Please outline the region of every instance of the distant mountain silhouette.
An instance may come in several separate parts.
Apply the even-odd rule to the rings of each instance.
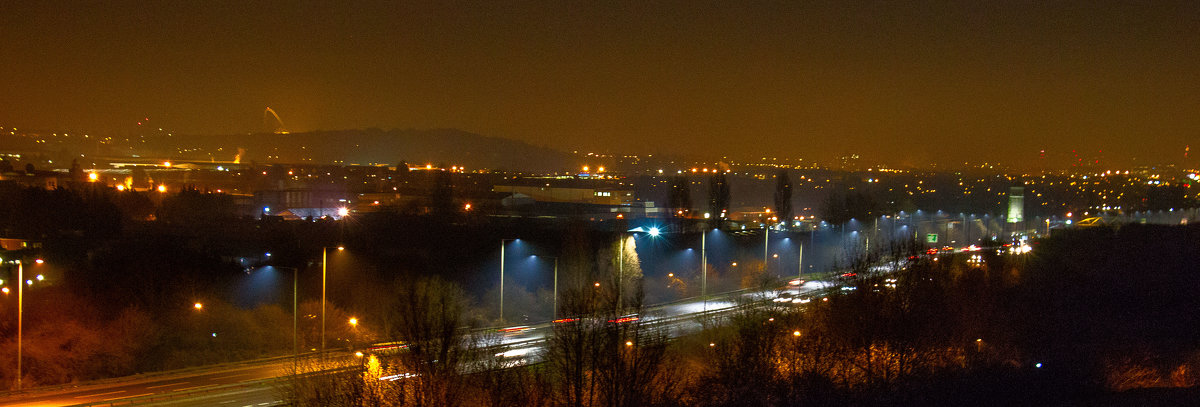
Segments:
[[[549,148],[533,146],[524,142],[476,134],[456,129],[404,130],[363,129],[353,130],[319,131],[284,134],[272,134],[266,133],[236,136],[199,136],[194,140],[211,152],[218,147],[229,154],[228,161],[239,148],[245,151],[242,161],[328,164],[338,160],[349,164],[363,164],[376,163],[394,165],[402,160],[412,165],[438,164],[466,166],[469,170],[481,168],[538,171],[560,171],[576,167],[570,154]]]

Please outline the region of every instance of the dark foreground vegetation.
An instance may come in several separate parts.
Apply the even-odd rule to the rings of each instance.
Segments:
[[[890,275],[861,278],[849,284],[855,288],[802,306],[749,308],[712,323],[705,331],[672,341],[644,325],[587,324],[558,327],[542,363],[500,370],[504,362],[443,329],[411,333],[415,346],[407,353],[363,358],[367,374],[342,376],[339,380],[294,380],[280,392],[303,405],[736,406],[851,405],[1117,405],[1187,401],[1200,383],[1200,307],[1200,271],[1194,261],[1200,250],[1200,227],[1130,226],[1069,230],[1036,243],[1032,254],[1012,255],[983,252],[979,261],[968,256],[916,257],[905,270]],[[418,296],[430,312],[406,325],[444,327],[454,324],[454,293]],[[577,307],[608,307],[582,289],[571,294]],[[376,378],[401,373],[416,374],[399,380],[381,381]]]
[[[0,389],[15,386],[18,323],[17,260],[22,260],[27,284],[24,291],[22,387],[69,383],[202,365],[292,354],[293,305],[298,306],[296,343],[300,353],[318,349],[321,343],[322,254],[328,252],[326,335],[327,349],[346,349],[410,336],[397,327],[416,310],[402,294],[414,282],[433,278],[459,288],[464,297],[462,326],[497,325],[499,242],[520,236],[521,246],[509,241],[509,273],[505,290],[506,319],[510,324],[549,319],[553,314],[553,260],[535,260],[531,255],[560,255],[560,285],[605,283],[595,294],[614,297],[618,260],[625,267],[621,282],[629,301],[642,276],[631,245],[618,251],[618,236],[630,226],[586,221],[542,221],[526,218],[495,218],[458,213],[449,215],[389,213],[357,214],[345,220],[289,221],[238,217],[229,196],[189,190],[168,194],[100,188],[41,190],[0,183],[0,238],[19,238],[31,246],[0,252],[0,285],[10,292],[0,294]],[[667,296],[698,295],[700,284],[685,276],[699,276],[699,261],[678,277],[654,285],[659,290],[646,295],[657,303]],[[736,288],[763,268],[741,267],[746,276],[710,271],[708,286],[714,292]]]
[[[406,352],[361,359],[368,375],[292,382],[278,389],[288,398],[305,405],[762,405],[1097,404],[1114,400],[1167,399],[1200,385],[1200,265],[1200,227],[1131,225],[1063,230],[1035,243],[1032,254],[1014,255],[981,252],[977,262],[968,255],[918,256],[902,272],[874,278],[864,271],[872,259],[856,262],[861,279],[847,283],[857,288],[806,305],[752,308],[708,323],[703,332],[673,339],[639,322],[612,325],[605,321],[638,311],[656,295],[631,258],[615,246],[621,225],[598,231],[575,223],[552,229],[525,219],[504,220],[387,215],[343,221],[289,222],[235,218],[222,195],[185,192],[167,196],[99,190],[78,192],[1,189],[0,225],[5,233],[43,244],[41,248],[5,252],[6,259],[25,258],[26,276],[45,275],[25,290],[23,371],[25,386],[62,383],[291,353],[291,274],[299,274],[299,349],[318,348],[321,249],[346,243],[349,255],[329,257],[328,348],[353,348],[380,339],[403,339],[411,345]],[[491,265],[498,241],[518,236],[556,242],[545,251],[562,256],[560,314],[597,317],[559,326],[540,364],[515,368],[477,344],[497,340],[469,329],[494,323],[494,277],[473,278]],[[0,294],[0,366],[16,366],[16,294]],[[509,309],[531,309],[551,303],[545,292],[506,291]],[[721,276],[710,267],[710,291],[754,284],[753,274]],[[2,368],[0,383],[13,384],[15,369]],[[12,288],[14,266],[5,264],[3,277]],[[627,272],[618,282],[613,271],[619,258]],[[376,378],[407,373],[416,375],[392,382]],[[893,253],[901,259],[920,251],[915,247]],[[618,283],[628,288],[619,300],[612,288]],[[696,281],[689,281],[684,296],[696,294]]]

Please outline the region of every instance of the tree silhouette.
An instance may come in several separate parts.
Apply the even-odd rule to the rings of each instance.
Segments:
[[[787,170],[780,170],[777,176],[774,198],[775,210],[780,222],[783,222],[785,226],[789,224],[792,217],[792,205],[793,187]]]
[[[430,205],[432,214],[437,217],[443,219],[447,219],[453,216],[455,212],[454,197],[454,188],[452,176],[448,170],[443,169],[436,171],[434,182],[430,196]]]
[[[725,218],[725,215],[728,210],[730,201],[730,191],[728,182],[723,172],[717,172],[711,176],[709,182],[708,209],[713,222],[718,225],[722,224]]]
[[[873,198],[863,193],[843,188],[832,192],[827,196],[821,208],[821,217],[830,224],[839,225],[845,223],[852,219],[866,219],[879,211],[879,206]]]
[[[678,175],[672,178],[671,188],[668,194],[668,207],[672,212],[672,217],[686,217],[692,208],[690,181],[686,175]]]

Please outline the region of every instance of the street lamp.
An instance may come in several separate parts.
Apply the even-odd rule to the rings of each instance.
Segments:
[[[558,313],[558,266],[559,258],[556,256],[544,256],[542,257],[551,258],[554,260],[554,264],[553,293],[553,303],[554,307],[553,314],[553,319],[557,319]]]
[[[298,268],[294,267],[278,266],[267,266],[276,269],[291,269],[293,273],[293,349],[294,358],[298,359],[299,352],[298,351],[298,272]]]
[[[769,261],[768,263],[769,240],[769,232],[770,230],[767,224],[764,221],[763,228],[764,235],[763,258],[763,262],[764,274],[769,274],[768,269]]]
[[[22,368],[23,324],[23,289],[24,285],[23,270],[23,264],[20,260],[16,260],[18,267],[18,277],[17,281],[18,291],[18,335],[17,358],[17,366],[16,383],[17,391],[21,389]]]
[[[22,385],[21,380],[22,376],[23,342],[23,293],[25,285],[33,285],[33,280],[26,281],[23,277],[23,267],[25,263],[18,259],[13,261],[17,264],[18,275],[16,282],[18,294],[18,325],[17,358],[16,390],[20,390]],[[36,259],[35,263],[39,265],[45,262],[40,259]],[[39,273],[39,281],[44,280]],[[5,294],[8,293],[6,288]]]
[[[706,243],[707,229],[702,234],[702,249],[701,253],[702,275],[702,296],[703,306],[702,311],[707,312],[707,266]]]
[[[625,251],[625,245],[626,237],[622,236],[620,239],[618,259],[618,267],[619,269],[617,283],[617,309],[619,314],[623,306],[623,275]],[[656,227],[652,227],[648,229],[643,229],[642,226],[625,231],[630,234],[627,238],[633,238],[635,233],[642,232],[648,233],[651,237],[658,237],[661,233],[660,229]],[[635,255],[636,253],[636,244],[635,246]]]
[[[324,355],[326,341],[325,330],[326,311],[327,271],[327,251],[329,247],[322,247],[322,289],[321,312],[321,345],[320,350]],[[345,247],[340,245],[335,248],[339,251],[344,251]]]
[[[500,298],[499,313],[499,318],[502,323],[504,320],[504,273],[505,264],[504,260],[505,256],[505,242],[510,241],[516,241],[520,239],[512,238],[514,239],[501,239],[500,250],[500,285],[499,294]]]

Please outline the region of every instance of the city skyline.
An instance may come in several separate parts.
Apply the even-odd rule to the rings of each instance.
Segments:
[[[452,128],[569,151],[669,153],[713,157],[802,157],[826,162],[847,154],[900,167],[994,161],[1036,169],[1040,153],[1100,155],[1115,165],[1177,163],[1200,130],[1197,61],[1187,56],[1200,47],[1197,3],[1120,4],[1092,2],[1043,4],[927,4],[819,3],[768,5],[676,4],[571,4],[535,3],[462,7],[428,4],[357,3],[353,5],[73,5],[18,4],[2,17],[0,55],[7,56],[10,73],[0,80],[10,96],[0,103],[0,125],[119,133],[136,131],[138,122],[184,134],[242,134],[263,130],[263,109],[273,108],[292,132],[365,128]]]

